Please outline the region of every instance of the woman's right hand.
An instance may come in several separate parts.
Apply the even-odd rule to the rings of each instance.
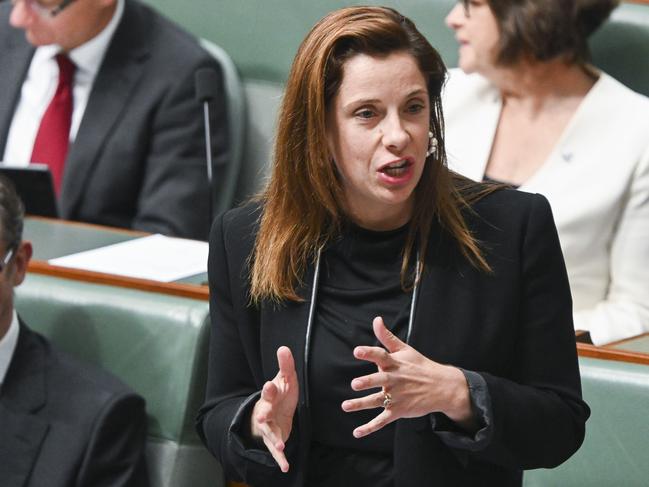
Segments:
[[[290,467],[284,453],[285,444],[291,432],[293,417],[297,406],[299,391],[299,386],[293,357],[289,347],[282,346],[277,351],[279,370],[277,374],[272,380],[265,383],[262,389],[261,396],[253,408],[251,419],[251,432],[254,437],[262,440],[283,472],[287,472]]]

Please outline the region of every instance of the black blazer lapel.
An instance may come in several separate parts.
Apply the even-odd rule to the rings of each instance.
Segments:
[[[49,423],[35,414],[45,405],[47,392],[46,381],[47,358],[44,345],[33,332],[21,325],[17,346],[0,393],[0,464],[0,475],[3,487],[21,487],[26,484],[49,428]]]
[[[10,27],[8,17],[11,4],[0,5],[0,63],[0,161],[5,149],[8,133],[16,106],[18,102],[23,82],[30,64],[35,49],[25,40],[23,31]]]
[[[448,321],[453,319],[453,310],[456,305],[458,288],[462,288],[464,276],[471,272],[466,261],[461,255],[456,244],[448,233],[435,221],[431,228],[431,233],[425,258],[425,266],[418,292],[413,329],[410,344],[421,353],[434,360],[446,363],[449,358],[456,356],[457,350],[449,349],[449,345],[455,342],[449,335],[464,333],[457,328],[462,324]]]
[[[2,461],[0,465],[0,475],[3,487],[23,487],[27,482],[39,453],[41,445],[47,433],[49,427],[48,423],[32,415],[18,413],[5,408],[0,402],[0,457]]]
[[[149,53],[146,34],[150,29],[148,22],[134,3],[126,2],[123,16],[96,77],[88,101],[75,141],[68,154],[59,203],[62,217],[69,217],[79,203],[85,189],[87,180],[101,156],[105,140],[109,135],[113,127],[119,122],[120,116],[130,103],[136,103],[131,97],[143,74],[145,63]],[[121,161],[108,161],[116,164]]]

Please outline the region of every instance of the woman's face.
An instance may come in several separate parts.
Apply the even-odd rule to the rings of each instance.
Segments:
[[[500,35],[496,19],[485,0],[469,0],[466,8],[463,2],[458,2],[446,17],[446,24],[455,32],[459,47],[459,67],[466,73],[478,72],[484,75],[495,66]]]
[[[343,64],[343,77],[338,91],[331,102],[327,116],[327,133],[328,145],[342,182],[345,196],[346,209],[356,223],[367,228],[380,230],[398,227],[406,223],[411,217],[415,188],[423,172],[429,140],[430,106],[426,81],[414,58],[406,52],[397,52],[384,57],[374,57],[359,53]]]

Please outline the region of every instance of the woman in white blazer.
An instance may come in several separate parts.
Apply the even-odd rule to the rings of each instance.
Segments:
[[[587,36],[600,26],[617,3],[613,0],[594,0],[580,7],[570,0],[525,0],[515,3],[505,0],[472,0],[460,3],[449,13],[446,22],[455,31],[459,45],[459,69],[452,70],[443,98],[446,127],[446,143],[451,168],[473,179],[491,179],[513,184],[523,191],[545,194],[552,206],[569,275],[573,297],[575,329],[589,332],[585,336],[598,345],[649,331],[649,98],[634,92],[588,63]],[[541,11],[546,22],[537,21]]]

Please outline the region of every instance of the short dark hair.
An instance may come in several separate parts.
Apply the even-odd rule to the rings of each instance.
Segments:
[[[6,245],[7,249],[16,247],[22,240],[24,214],[25,212],[24,205],[17,193],[12,182],[3,176],[0,176],[0,239]]]
[[[590,61],[590,51],[588,45],[588,37],[600,27],[619,3],[619,0],[486,0],[496,19],[501,37],[497,60],[501,65],[511,65],[520,61],[523,56],[529,56],[538,61],[547,61],[558,58],[563,58],[570,63],[583,64]]]

